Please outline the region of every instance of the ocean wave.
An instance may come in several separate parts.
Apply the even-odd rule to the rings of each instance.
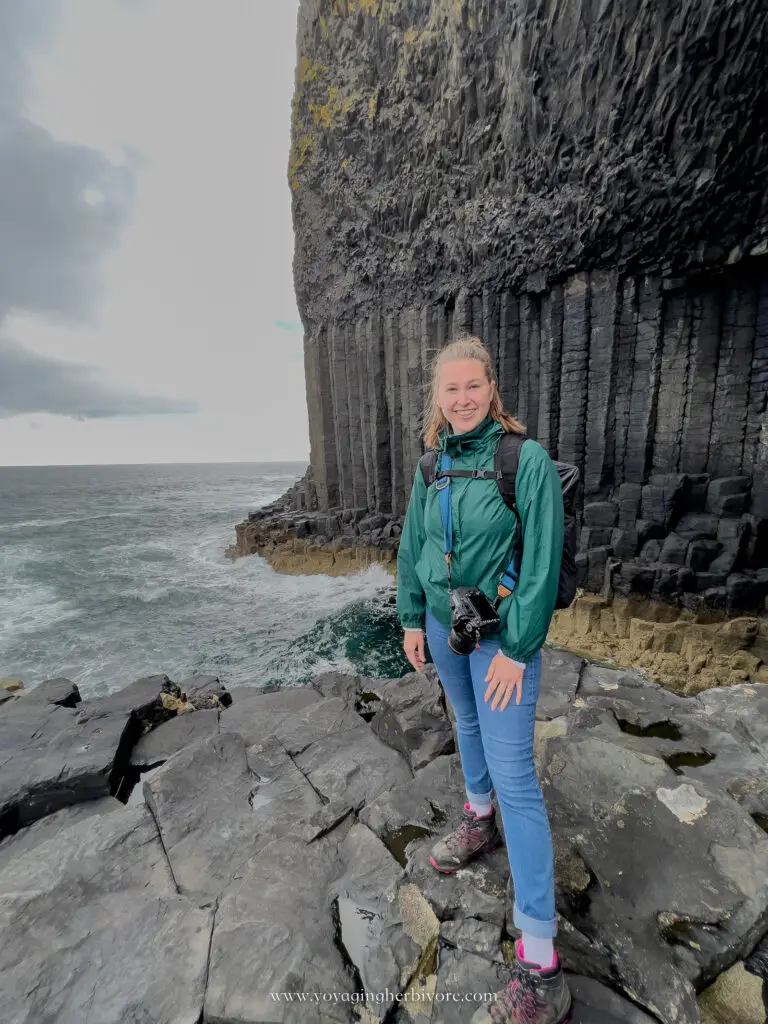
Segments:
[[[296,478],[270,473],[255,479],[251,471],[212,470],[199,478],[178,479],[161,468],[134,471],[129,481],[108,467],[83,470],[83,488],[76,491],[45,470],[34,483],[3,502],[6,515],[0,547],[0,675],[20,676],[29,687],[50,676],[65,675],[81,685],[84,696],[111,692],[146,674],[164,672],[176,680],[192,674],[217,673],[227,686],[308,683],[316,672],[332,669],[369,675],[401,674],[401,637],[392,606],[393,581],[384,568],[376,564],[347,577],[280,575],[258,555],[230,562],[224,552],[234,539],[234,527],[250,510],[280,495]]]
[[[66,517],[58,517],[42,519],[33,519],[7,523],[0,523],[0,532],[14,532],[32,529],[56,527],[107,519],[136,516],[136,512],[112,512],[93,515]]]

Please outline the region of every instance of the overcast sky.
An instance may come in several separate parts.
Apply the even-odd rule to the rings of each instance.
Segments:
[[[301,329],[293,291],[290,192],[286,179],[295,52],[296,0],[0,0],[0,465],[307,459],[308,453]]]

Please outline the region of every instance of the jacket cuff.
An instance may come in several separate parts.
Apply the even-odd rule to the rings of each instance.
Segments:
[[[401,620],[402,629],[406,631],[411,630],[419,630],[423,632],[425,631],[425,625],[424,618],[419,619],[418,617],[409,617],[406,621]]]
[[[424,631],[423,627],[403,627],[404,632],[418,632],[423,633]]]
[[[516,665],[524,670],[525,670],[527,663],[523,661],[516,658],[505,649],[505,645],[503,643],[500,645],[501,653],[503,654],[512,661]]]

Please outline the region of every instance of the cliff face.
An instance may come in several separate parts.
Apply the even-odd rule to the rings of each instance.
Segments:
[[[697,605],[761,606],[768,580],[742,571],[768,565],[768,199],[768,87],[763,64],[768,16],[762,0],[598,3],[587,0],[523,0],[513,5],[473,0],[301,0],[290,178],[294,196],[296,290],[304,324],[313,496],[319,507],[402,515],[420,452],[421,415],[429,362],[439,348],[462,331],[480,334],[494,353],[505,403],[554,456],[583,468],[586,496],[581,562],[582,582]]]

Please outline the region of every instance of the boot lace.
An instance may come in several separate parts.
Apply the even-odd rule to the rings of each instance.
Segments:
[[[490,1014],[493,1024],[540,1024],[548,1007],[538,996],[538,978],[534,973],[525,970],[515,963],[513,976],[507,985],[500,999],[490,1006]]]
[[[457,851],[468,846],[475,841],[482,841],[483,837],[483,830],[475,824],[476,819],[473,817],[465,817],[454,832],[450,835],[446,841],[446,846],[453,851]]]

